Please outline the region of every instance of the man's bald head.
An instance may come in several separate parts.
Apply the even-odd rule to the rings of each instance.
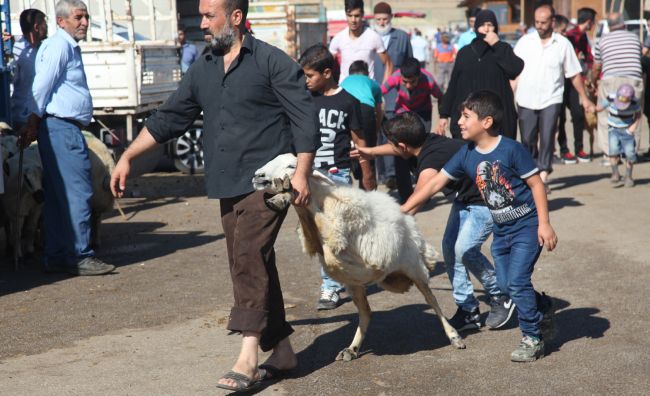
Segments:
[[[610,31],[613,30],[619,30],[623,28],[624,28],[624,21],[623,16],[621,13],[615,12],[614,13],[610,13],[607,18],[608,24]]]

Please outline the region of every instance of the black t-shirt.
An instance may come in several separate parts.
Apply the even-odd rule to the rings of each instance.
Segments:
[[[334,167],[345,169],[351,167],[351,162],[349,154],[351,146],[351,130],[358,131],[362,130],[360,103],[357,99],[341,88],[338,93],[328,96],[322,95],[314,96],[314,100],[318,122],[320,128],[321,144],[316,153],[313,167],[327,169]]]
[[[459,140],[449,138],[434,134],[430,134],[423,145],[417,158],[417,162],[415,166],[415,172],[418,176],[423,170],[431,168],[439,172],[444,166],[466,142]],[[474,182],[468,178],[464,177],[456,181],[450,181],[442,191],[448,199],[453,199],[464,204],[481,205],[485,205],[484,201],[481,196]]]

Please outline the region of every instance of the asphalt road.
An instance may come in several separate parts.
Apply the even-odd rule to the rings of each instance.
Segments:
[[[302,254],[295,232],[297,217],[291,211],[279,236],[276,248],[289,319],[297,332],[291,337],[301,364],[292,377],[265,387],[262,394],[377,395],[463,394],[650,394],[650,339],[648,329],[650,311],[646,292],[650,270],[648,246],[650,199],[650,163],[639,164],[635,170],[637,186],[631,189],[610,187],[607,169],[595,163],[556,166],[550,198],[551,218],[560,240],[557,251],[543,253],[535,270],[534,285],[552,296],[559,309],[557,315],[558,337],[547,345],[547,357],[533,364],[511,364],[508,356],[521,337],[515,323],[500,331],[483,330],[464,335],[467,350],[457,350],[450,346],[435,316],[415,289],[401,296],[373,288],[369,300],[374,313],[361,358],[351,362],[334,362],[337,352],[349,344],[356,325],[356,310],[350,301],[331,312],[316,312],[319,279],[317,262]],[[239,336],[228,334],[224,327],[232,296],[217,202],[204,199],[203,177],[156,173],[136,180],[129,186],[135,197],[121,200],[128,219],[124,220],[114,210],[104,223],[100,257],[119,266],[114,274],[102,277],[73,277],[42,274],[35,264],[27,264],[18,274],[10,270],[6,259],[0,273],[0,395],[192,395],[225,394],[214,387],[220,374],[229,369],[239,348]],[[437,197],[416,219],[425,239],[439,247],[450,204]],[[429,283],[448,318],[455,310],[449,283],[440,264]],[[479,285],[476,293],[485,301]],[[481,311],[489,310],[483,301]]]

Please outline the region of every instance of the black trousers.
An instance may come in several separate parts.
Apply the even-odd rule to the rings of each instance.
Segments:
[[[565,154],[569,151],[565,126],[566,122],[566,110],[568,106],[571,115],[574,137],[574,147],[576,155],[579,151],[583,151],[583,134],[585,126],[585,118],[582,106],[580,103],[579,96],[570,79],[565,79],[564,97],[562,106],[559,117],[558,136],[557,138],[561,154]]]

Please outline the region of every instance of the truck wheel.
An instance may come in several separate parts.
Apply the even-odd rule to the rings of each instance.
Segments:
[[[176,140],[173,145],[174,157],[174,163],[177,170],[186,173],[204,173],[204,156],[202,144],[202,134],[203,130],[202,125],[194,125],[184,134],[177,139]]]

